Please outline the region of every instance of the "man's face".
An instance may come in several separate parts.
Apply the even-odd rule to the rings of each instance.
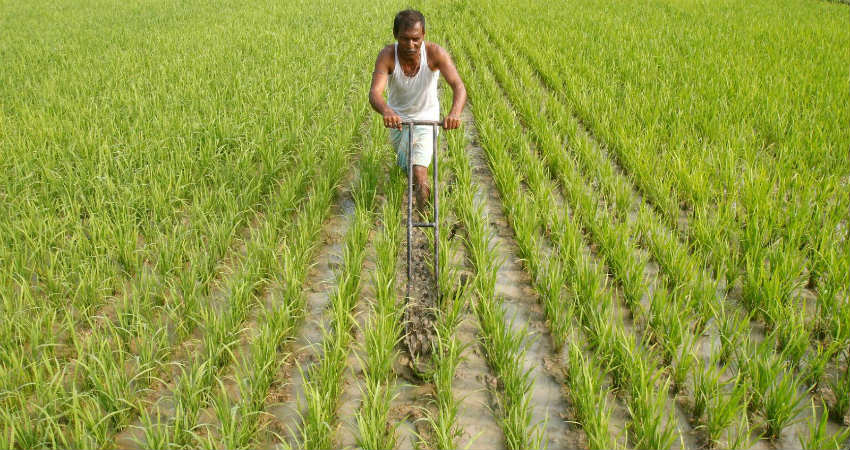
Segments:
[[[395,36],[398,42],[398,52],[407,57],[413,56],[419,52],[425,35],[421,23],[418,22],[409,28],[400,30],[398,34]]]

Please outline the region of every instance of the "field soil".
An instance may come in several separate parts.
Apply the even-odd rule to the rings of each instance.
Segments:
[[[433,341],[435,334],[436,309],[438,305],[438,294],[436,290],[433,266],[434,251],[433,236],[420,230],[413,230],[411,244],[411,263],[410,296],[405,299],[404,320],[406,333],[404,339],[405,347],[415,364],[422,362],[433,352]],[[402,279],[399,285],[405,286],[407,279],[406,272],[401,275]],[[406,252],[402,251],[402,257],[406,257]]]

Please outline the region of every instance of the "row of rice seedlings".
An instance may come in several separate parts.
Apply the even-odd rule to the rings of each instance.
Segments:
[[[469,347],[470,343],[462,343],[456,332],[465,315],[467,294],[466,289],[468,280],[459,278],[455,264],[459,256],[458,241],[452,239],[451,233],[444,232],[440,234],[438,283],[441,288],[435,328],[436,339],[432,356],[434,367],[431,377],[434,387],[433,407],[426,410],[426,417],[431,429],[429,444],[434,448],[459,448],[458,441],[465,432],[458,421],[460,402],[453,394],[453,382],[457,368],[463,358],[463,352]],[[441,161],[439,179],[442,180],[441,192],[445,207],[442,210],[441,229],[448,230],[447,224],[454,223],[455,219],[451,212],[458,210],[455,206],[458,198],[477,188],[468,177],[468,168],[463,181],[459,180],[456,173],[451,171],[451,167],[457,167],[455,159],[457,150],[464,148],[464,128],[444,133],[447,144],[439,148]],[[441,96],[442,109],[447,110],[449,100],[444,89]]]
[[[721,348],[719,361],[728,361],[735,344],[740,341],[747,322],[734,313],[724,314],[724,306],[714,300],[714,290],[706,278],[698,271],[699,266],[688,263],[690,255],[677,248],[671,253],[678,242],[667,241],[660,243],[656,240],[650,238],[650,247],[663,268],[670,276],[668,282],[674,296],[682,296],[681,286],[687,286],[693,293],[687,301],[688,305],[699,307],[699,328],[713,317],[723,324],[721,328]],[[777,329],[772,336],[781,344],[779,350],[797,366],[808,345],[808,333],[798,331],[803,327],[792,327],[784,326]],[[818,343],[809,356],[805,376],[816,383],[825,369],[826,364],[835,354],[840,345],[840,340],[827,345]],[[610,171],[595,179],[606,193],[616,195],[623,192],[623,183],[617,183],[611,179],[613,175]],[[682,365],[674,364],[674,371],[674,378],[681,381],[686,374],[687,367],[691,365],[690,358],[681,359]],[[639,221],[640,225],[652,224],[656,227],[663,226],[646,210],[642,208]],[[588,157],[586,139],[571,139],[574,145],[584,150],[578,153],[586,162]],[[557,102],[547,102],[549,109],[555,110],[563,106]],[[712,436],[718,429],[716,420],[708,427]],[[599,162],[591,162],[591,174],[600,168]],[[724,404],[722,411],[734,410],[733,405]],[[574,125],[568,128],[572,138],[576,135]],[[729,417],[733,414],[715,414],[708,417]],[[616,197],[611,203],[615,205],[623,205]],[[624,286],[634,285],[629,281],[624,279]],[[682,356],[687,355],[684,348],[678,352]],[[644,236],[657,236],[659,235],[645,232]],[[803,317],[798,310],[796,317]],[[513,55],[508,55],[509,59],[514,60]],[[665,325],[670,322],[659,321]],[[588,170],[587,161],[584,167]]]
[[[665,411],[667,399],[666,389],[655,390],[655,382],[667,384],[641,346],[635,341],[633,336],[624,332],[620,323],[602,325],[596,316],[597,325],[606,327],[603,333],[591,326],[591,340],[595,339],[597,348],[611,367],[616,384],[627,392],[630,412],[633,419],[629,424],[632,439],[638,446],[659,447],[669,447],[675,440],[677,433],[671,411]],[[479,69],[473,75],[477,82],[473,86],[482,89],[475,98],[487,98],[490,112],[479,106],[476,115],[479,121],[485,148],[498,148],[497,142],[503,142],[509,148],[520,148],[512,155],[503,152],[506,161],[513,159],[522,163],[525,169],[540,172],[541,166],[528,159],[529,150],[523,140],[515,118],[510,112],[492,77],[485,77]],[[582,303],[582,318],[587,321],[590,316],[600,315],[606,317],[613,314],[610,292],[602,292],[600,284],[595,297],[586,297],[582,291],[577,290],[579,298],[597,299],[604,310],[591,313],[583,308],[594,308]],[[522,211],[532,211],[533,207],[527,203],[510,211],[511,224],[536,223],[534,217]],[[565,250],[563,236],[577,236],[564,228],[564,219],[556,219],[552,225],[556,247],[561,251]],[[505,186],[500,183],[509,184],[511,179],[519,181],[515,167],[502,174],[494,163],[494,170],[500,190]],[[561,260],[568,261],[577,257],[585,258],[578,250],[572,237],[573,247],[578,255],[562,255]],[[506,206],[510,208],[511,200],[519,196],[510,196],[510,191],[503,191]],[[482,61],[478,52],[470,47],[467,50],[474,60]],[[589,273],[601,274],[585,259]],[[548,178],[544,173],[537,173],[540,179]],[[517,236],[521,235],[521,228],[516,226]],[[533,194],[538,194],[530,183]],[[491,159],[497,150],[491,150]],[[518,181],[513,183],[518,189]]]
[[[708,318],[700,314],[695,325],[683,322],[682,317],[691,314],[694,306],[703,304],[692,300],[697,295],[684,297],[684,289],[676,289],[669,295],[662,288],[653,293],[648,292],[643,278],[645,262],[637,256],[635,242],[621,237],[635,235],[634,225],[627,222],[615,225],[626,218],[631,200],[630,196],[611,202],[611,206],[625,203],[627,210],[616,208],[611,212],[604,208],[597,208],[601,201],[586,186],[579,176],[573,162],[561,151],[561,147],[551,138],[552,123],[556,123],[555,129],[560,129],[559,117],[532,111],[531,104],[543,105],[548,112],[552,109],[538,88],[532,85],[521,65],[513,64],[520,76],[513,77],[508,75],[503,61],[490,51],[489,56],[490,65],[508,96],[521,113],[533,138],[538,145],[541,155],[566,190],[584,227],[601,245],[601,255],[623,289],[625,298],[632,312],[648,329],[651,338],[660,344],[665,365],[670,363],[673,386],[682,391],[691,372],[706,370],[694,355],[693,346]],[[713,396],[707,422],[702,425],[705,429],[709,442],[718,443],[720,435],[738,413],[744,411],[743,403],[733,401],[739,396]],[[623,192],[612,185],[610,177],[602,176],[597,179],[603,192]],[[649,311],[644,311],[641,301],[649,293]],[[737,434],[737,439],[746,438],[748,431],[748,426]],[[693,409],[695,419],[701,420],[702,410]],[[709,287],[701,292],[713,297],[715,291]],[[738,447],[739,441],[731,447]]]
[[[545,444],[545,424],[532,424],[530,397],[533,381],[519,362],[525,358],[525,330],[514,330],[513,321],[506,318],[501,299],[495,293],[495,284],[500,263],[492,243],[492,232],[486,219],[485,205],[475,202],[476,185],[472,182],[469,161],[458,146],[459,142],[456,138],[450,141],[448,165],[457,180],[453,188],[457,191],[451,204],[455,216],[459,218],[465,229],[467,256],[475,271],[468,284],[477,299],[472,305],[481,327],[483,348],[488,365],[500,381],[498,391],[494,393],[499,399],[500,409],[495,413],[505,436],[507,447],[512,449],[527,448],[543,448]],[[462,61],[458,60],[458,68],[462,68]]]
[[[715,308],[714,290],[701,279],[693,277],[691,271],[683,258],[659,258],[663,269],[671,275],[673,304],[663,300],[667,295],[657,291],[651,300],[649,325],[658,337],[667,362],[671,363],[674,381],[681,386],[692,371],[695,398],[692,410],[695,419],[700,421],[710,443],[717,445],[722,433],[736,418],[743,417],[734,434],[727,434],[726,444],[735,449],[748,439],[749,427],[744,413],[747,400],[748,385],[745,376],[740,373],[730,381],[721,381],[722,375],[727,371],[727,367],[717,365],[719,357],[714,352],[707,367],[693,358],[690,347],[694,344],[695,335],[699,335],[704,324],[710,319]],[[586,228],[603,243],[603,253],[625,288],[629,285],[629,278],[622,275],[632,273],[621,268],[643,266],[640,261],[621,261],[627,254],[616,250],[616,242],[624,242],[613,238],[623,233],[617,233],[608,225],[611,218],[598,216],[597,211],[579,207]],[[796,406],[803,397],[788,389],[788,395],[781,397],[771,394],[773,399],[784,406],[764,410],[766,430],[770,436],[777,437],[781,431],[799,412]],[[682,323],[680,314],[686,313],[698,306],[698,320],[692,334],[691,325]],[[586,205],[599,203],[587,197],[587,193],[580,194],[577,204]],[[640,223],[652,223],[645,210],[641,210]],[[724,340],[723,348],[726,353],[732,348],[728,344],[739,339],[735,338]],[[777,376],[788,375],[788,370],[778,368]],[[683,293],[683,287],[689,291],[688,298],[681,298]],[[657,254],[662,245],[652,245]],[[582,186],[565,180],[565,185]],[[573,166],[572,171],[573,177],[578,173]],[[667,247],[666,255],[670,255],[668,240]],[[728,320],[719,314],[718,320]],[[769,395],[762,391],[755,395]],[[526,87],[523,91],[527,94],[530,90]],[[603,177],[602,182],[607,181],[607,177]]]
[[[397,258],[400,246],[401,204],[404,179],[399,171],[391,170],[385,201],[381,208],[380,221],[382,227],[376,239],[376,269],[374,273],[375,299],[372,305],[372,311],[363,329],[363,348],[365,355],[362,359],[364,382],[361,386],[363,400],[356,414],[358,433],[357,444],[363,448],[380,448],[391,449],[396,447],[396,426],[390,423],[390,406],[395,395],[394,388],[395,375],[393,365],[398,353],[397,346],[403,333],[401,312],[397,306],[396,272]],[[380,123],[372,120],[372,137],[370,151],[379,152],[384,150],[386,135]]]
[[[102,443],[112,432],[120,430],[141,407],[140,401],[173,350],[173,342],[179,342],[194,325],[187,323],[196,320],[198,298],[194,296],[162,305],[164,294],[155,290],[171,288],[161,284],[150,286],[150,277],[140,277],[134,281],[135,290],[119,298],[114,318],[97,316],[87,319],[89,332],[82,339],[83,331],[74,329],[76,324],[66,323],[77,356],[70,365],[64,365],[53,351],[54,363],[42,366],[22,385],[32,387],[32,392],[25,390],[14,395],[30,394],[38,403],[45,402],[42,412],[45,427],[32,433],[50,442]],[[102,397],[94,416],[105,415],[111,417],[110,421],[103,422],[99,432],[93,429],[90,437],[85,436],[86,427],[70,426],[74,430],[70,436],[55,436],[65,434],[61,418],[67,415],[69,410],[66,406],[72,395],[84,396],[91,392],[113,392],[110,396]],[[299,183],[289,185],[292,190],[279,192],[279,218],[294,207],[294,198],[299,197]],[[120,370],[103,373],[118,367],[133,367],[136,375],[131,377]],[[217,248],[223,254],[226,248],[217,246],[207,249],[206,258],[215,257]],[[236,223],[245,222],[245,214],[233,207],[234,216],[241,217]],[[172,322],[165,325],[156,325],[158,314]],[[213,269],[209,266],[198,265],[211,270],[209,274],[195,279],[211,279]],[[76,393],[66,390],[69,383],[74,383]],[[192,247],[200,253],[203,245]],[[230,241],[221,235],[221,243]],[[73,435],[78,430],[84,435]],[[85,406],[95,404],[82,402]]]
[[[135,366],[140,373],[133,383],[140,392],[150,385],[151,379],[166,361],[173,343],[182,340],[194,326],[198,290],[202,292],[214,273],[215,262],[222,257],[237,229],[247,222],[250,210],[243,205],[258,205],[272,184],[269,179],[279,176],[280,169],[287,164],[286,157],[275,159],[266,154],[257,154],[251,158],[239,159],[240,169],[235,171],[250,175],[246,182],[238,181],[244,189],[236,195],[213,191],[191,209],[189,216],[208,220],[189,220],[189,228],[170,237],[165,235],[138,254],[157,261],[154,273],[144,271],[130,280],[130,287],[115,300],[114,313],[104,313],[89,317],[76,311],[73,316],[82,316],[83,324],[65,313],[61,323],[54,322],[59,316],[53,308],[40,308],[50,319],[46,326],[28,327],[27,335],[8,328],[9,334],[20,334],[24,339],[9,339],[38,351],[47,350],[58,360],[56,364],[45,366],[65,371],[64,362],[86,353],[53,351],[62,344],[57,340],[63,335],[85,333],[89,342],[106,339],[121,346],[122,354],[112,356],[116,366],[125,367],[129,364]],[[3,374],[17,376],[13,379],[3,378],[11,385],[40,386],[53,380],[86,378],[82,370],[87,365],[74,362],[66,375],[24,369],[24,361],[20,359],[21,365]],[[62,407],[64,397],[52,395],[45,415],[59,417],[68,409]],[[283,198],[301,198],[301,184],[288,177],[293,182],[277,193]],[[180,287],[191,285],[194,292],[182,294],[183,301],[178,301]],[[184,261],[191,261],[190,270],[179,275],[176,269],[184,265]],[[291,168],[295,180],[303,176],[296,165]],[[249,162],[264,168],[263,172],[243,166]],[[231,174],[231,170],[211,171],[221,175]],[[212,146],[201,146],[202,155],[210,150]],[[36,377],[19,377],[32,372]],[[171,241],[181,241],[182,245],[174,246]],[[159,323],[162,318],[169,319],[165,325]],[[134,410],[125,405],[119,404],[122,409]],[[258,155],[266,159],[258,164]],[[76,343],[75,347],[81,348],[87,345]],[[23,354],[5,346],[12,353]],[[38,393],[33,393],[36,399],[43,397]],[[291,204],[283,210],[294,208]]]
[[[379,149],[371,147],[362,155],[359,182],[352,189],[355,207],[354,217],[346,236],[342,256],[343,260],[336,289],[330,294],[329,329],[323,330],[323,334],[319,360],[310,367],[306,375],[305,392],[306,409],[300,425],[300,447],[321,449],[334,448],[338,404],[343,386],[343,380],[348,354],[351,350],[352,330],[357,325],[353,315],[353,309],[360,297],[361,275],[366,249],[374,222],[378,183],[381,167]],[[382,339],[393,339],[390,335]]]
[[[295,224],[298,235],[291,236],[290,246],[284,247],[282,261],[277,260],[276,251],[288,225],[270,219],[255,234],[261,237],[250,240],[248,259],[262,263],[265,278],[275,279],[283,289],[281,301],[270,305],[260,300],[259,329],[249,344],[250,354],[237,366],[235,376],[239,391],[238,401],[234,402],[229,396],[226,387],[220,382],[211,402],[218,423],[214,432],[207,435],[205,445],[210,448],[237,448],[248,447],[257,444],[268,393],[285,358],[281,358],[277,355],[289,341],[304,311],[304,302],[302,286],[308,271],[322,222],[331,206],[334,180],[344,176],[345,165],[326,169],[328,187],[319,191],[328,193],[322,199],[322,204],[314,210],[314,214],[298,216],[299,223]],[[367,154],[364,165],[369,166],[371,154]],[[269,217],[275,217],[276,211],[271,211]],[[364,176],[374,176],[374,173],[364,173]]]
[[[434,370],[431,376],[434,386],[433,412],[430,408],[425,414],[431,429],[430,444],[433,448],[458,448],[458,441],[465,431],[457,421],[460,401],[453,394],[452,388],[456,370],[462,360],[464,350],[469,346],[460,341],[455,332],[463,318],[466,303],[463,295],[465,286],[460,285],[456,272],[444,265],[445,270],[439,275],[441,286],[452,286],[455,290],[445,292],[438,313],[435,328],[436,340],[432,357],[434,362]],[[441,236],[441,256],[449,257],[453,252],[453,243]]]
[[[776,220],[775,209],[764,207],[764,214],[748,213],[749,219],[743,221],[745,229],[740,239],[742,247],[750,247],[749,266],[745,272],[744,286],[751,290],[749,297],[758,309],[759,315],[780,332],[775,335],[780,349],[791,348],[788,354],[792,362],[798,361],[804,348],[800,344],[808,340],[807,336],[813,329],[828,340],[813,347],[814,355],[808,358],[813,361],[829,360],[834,354],[828,349],[839,347],[850,341],[850,308],[846,308],[847,296],[842,294],[839,280],[848,277],[834,270],[820,277],[818,293],[818,312],[839,312],[831,315],[816,314],[814,321],[805,321],[796,303],[782,300],[796,296],[796,289],[801,285],[803,257],[795,248],[799,241],[790,229],[791,238],[783,238],[775,231],[785,226]],[[734,204],[730,199],[717,207],[697,203],[689,230],[691,239],[716,269],[725,271],[728,290],[741,273],[740,268],[746,260],[746,250],[735,250],[738,239],[729,235],[729,231],[742,221],[736,218],[735,209],[726,207]],[[751,183],[762,187],[748,189],[748,192],[761,192],[759,199],[748,202],[753,205],[765,205],[771,188],[762,178],[752,177]],[[647,179],[654,179],[652,167],[642,166],[639,157],[634,166],[644,171],[635,177],[645,194],[654,191],[643,186]],[[538,69],[552,86],[558,73],[547,71],[545,58],[532,57]],[[839,253],[836,247],[823,244],[817,255],[833,255]],[[761,247],[781,238],[782,245],[766,252]],[[760,217],[774,217],[764,225],[751,225]],[[761,239],[748,239],[746,235],[750,231],[763,234]],[[762,261],[765,256],[770,256],[774,262],[766,266]],[[831,232],[821,238],[832,243]],[[525,46],[523,51],[528,54],[536,51]],[[676,215],[669,214],[667,218],[675,223]],[[747,240],[759,243],[748,245]],[[822,288],[829,292],[822,296]],[[656,196],[646,195],[652,200]],[[661,207],[662,212],[670,209]],[[792,338],[796,342],[786,342]]]
[[[270,273],[281,268],[273,256],[281,240],[289,245],[290,252],[285,252],[290,258],[282,263],[299,264],[308,261],[321,223],[329,211],[337,184],[345,173],[348,157],[348,149],[358,122],[363,116],[363,109],[349,113],[328,131],[325,144],[316,148],[316,154],[325,154],[321,164],[323,177],[313,179],[307,199],[301,208],[293,226],[288,227],[271,219],[264,232],[256,233],[254,238],[262,241],[255,255],[240,262],[234,273],[226,278],[222,291],[228,295],[223,304],[205,303],[200,305],[198,326],[201,331],[201,348],[187,362],[176,364],[179,371],[173,394],[175,410],[165,425],[161,423],[159,406],[154,404],[151,411],[145,411],[142,419],[145,437],[148,442],[168,442],[178,446],[195,445],[204,439],[200,433],[207,430],[199,425],[199,414],[205,406],[223,401],[216,389],[224,368],[236,359],[233,352],[242,332],[240,326],[257,303],[261,303],[259,295]],[[303,315],[303,302],[298,295],[286,311],[296,311]],[[239,432],[247,439],[253,435],[254,429],[244,429]],[[297,288],[300,283],[295,279],[292,287]],[[287,320],[283,327],[291,326],[292,321]],[[284,218],[285,211],[279,211]],[[262,380],[251,380],[258,383]]]

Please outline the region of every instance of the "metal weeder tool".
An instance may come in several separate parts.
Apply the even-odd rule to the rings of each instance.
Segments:
[[[403,121],[401,125],[407,125],[408,131],[407,172],[408,177],[407,226],[407,281],[406,298],[410,299],[410,288],[412,273],[412,256],[411,245],[413,228],[434,228],[434,282],[435,294],[439,295],[439,285],[437,272],[439,267],[439,253],[438,249],[439,235],[438,179],[438,127],[442,126],[444,122],[438,121],[415,120],[413,121]],[[434,218],[433,222],[413,222],[413,182],[411,153],[413,142],[413,127],[423,125],[433,127],[433,184],[432,189]]]

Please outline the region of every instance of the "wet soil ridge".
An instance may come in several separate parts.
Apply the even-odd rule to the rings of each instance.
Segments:
[[[334,448],[339,425],[337,412],[344,386],[344,376],[349,358],[356,322],[353,311],[360,297],[361,275],[368,242],[373,228],[380,168],[376,152],[366,151],[361,157],[358,176],[352,183],[349,204],[353,204],[353,211],[349,205],[348,225],[341,250],[341,262],[336,268],[336,288],[329,292],[324,291],[327,297],[314,299],[318,303],[325,302],[328,307],[322,312],[319,327],[321,331],[320,342],[309,342],[310,348],[307,353],[314,358],[296,366],[302,384],[294,388],[303,387],[303,393],[297,392],[300,421],[296,421],[292,443],[299,447],[312,448]]]
[[[413,230],[411,244],[411,263],[410,296],[406,301],[404,312],[405,335],[404,340],[408,352],[415,360],[424,359],[430,355],[434,347],[436,314],[439,294],[435,286],[434,255],[434,244],[433,231]],[[403,282],[407,283],[406,273]]]
[[[360,370],[351,370],[358,375],[356,383],[349,383],[347,390],[351,393],[341,407],[340,417],[349,417],[350,432],[341,436],[340,443],[342,447],[379,448],[397,448],[397,425],[392,421],[391,404],[398,391],[394,367],[398,358],[400,342],[403,331],[401,309],[397,293],[397,257],[402,244],[400,231],[401,225],[400,215],[403,177],[390,161],[384,157],[383,172],[389,172],[389,179],[383,183],[387,186],[374,245],[374,269],[370,284],[363,289],[368,305],[363,305],[369,314],[364,313],[358,341],[355,367]],[[372,146],[377,149],[386,149],[386,133],[377,120],[373,126]]]
[[[538,304],[528,276],[522,269],[516,257],[517,249],[511,242],[516,238],[520,248],[537,247],[525,228],[513,236],[505,217],[495,206],[502,202],[494,186],[499,185],[499,190],[512,182],[514,189],[521,178],[506,176],[506,158],[490,158],[490,168],[496,176],[495,185],[479,148],[472,164],[476,173],[487,186],[491,201],[481,207],[486,208],[489,219],[486,225],[477,218],[483,211],[458,211],[458,215],[464,219],[470,241],[467,247],[479,280],[485,280],[477,287],[481,301],[476,304],[477,313],[484,333],[488,359],[498,377],[496,381],[497,399],[502,402],[497,408],[509,447],[540,444],[547,442],[552,445],[574,448],[577,434],[570,431],[560,417],[566,409],[560,390],[559,373],[546,373],[546,368],[558,367],[551,361],[557,359],[546,331],[543,312]],[[511,363],[521,374],[500,367],[498,351],[516,352]],[[522,222],[528,217],[516,218],[517,209],[505,204],[512,224]],[[521,428],[506,415],[522,418],[527,429],[519,436],[516,431]],[[521,384],[520,397],[516,393],[506,396],[499,389],[512,390],[513,383]],[[486,107],[474,102],[473,109],[487,115]],[[526,341],[530,331],[541,333],[545,338],[532,338]],[[504,314],[515,317],[513,323],[504,323]],[[491,263],[499,258],[506,260],[505,265]],[[492,322],[497,316],[502,323],[496,327]],[[516,196],[506,198],[516,207]],[[524,397],[525,405],[521,406],[514,402]],[[517,341],[511,341],[510,335],[521,336]],[[486,341],[506,332],[492,342]],[[493,128],[490,122],[485,133]]]
[[[237,402],[240,397],[238,390],[233,390],[231,397],[218,395],[228,365],[239,360],[237,356],[240,341],[244,338],[242,323],[249,319],[258,305],[263,305],[262,295],[268,285],[266,280],[278,278],[272,275],[282,264],[274,256],[282,244],[290,239],[298,244],[286,249],[283,264],[305,265],[304,255],[310,253],[320,224],[328,211],[338,182],[342,177],[354,133],[346,125],[357,122],[363,111],[353,113],[335,127],[326,147],[317,148],[315,152],[303,152],[303,158],[312,160],[306,164],[321,167],[327,175],[325,179],[312,185],[299,214],[292,219],[294,211],[298,211],[289,195],[276,196],[268,211],[268,220],[258,220],[240,251],[244,258],[235,257],[231,271],[212,292],[208,302],[197,302],[193,318],[202,325],[196,332],[196,337],[185,342],[176,352],[178,360],[172,367],[172,378],[166,378],[162,386],[150,392],[147,402],[151,406],[141,411],[138,425],[115,440],[133,447],[138,443],[176,443],[190,446],[222,439],[237,438],[224,432],[227,423],[225,411],[214,406]],[[250,405],[243,411],[247,418],[239,432],[238,442],[253,443],[263,425],[260,412],[273,375],[258,373],[259,379],[248,379],[253,386]],[[288,336],[301,309],[298,300],[282,304],[267,316],[277,318],[269,323],[271,335]],[[300,285],[298,276],[290,279],[296,292]],[[276,360],[276,346],[271,344],[271,358]]]

